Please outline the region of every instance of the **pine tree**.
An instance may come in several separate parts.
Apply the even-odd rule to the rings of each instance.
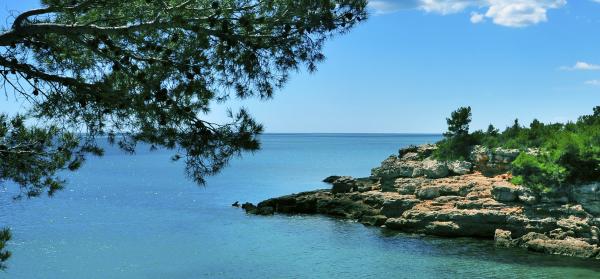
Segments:
[[[216,174],[234,156],[259,149],[258,135],[264,130],[245,109],[229,113],[229,123],[214,123],[204,119],[212,104],[225,102],[232,97],[270,99],[276,90],[285,84],[291,72],[305,68],[312,73],[324,58],[321,51],[326,40],[337,34],[345,33],[366,17],[367,0],[226,0],[218,1],[196,0],[41,0],[42,7],[24,12],[16,16],[9,27],[0,30],[0,78],[4,89],[30,104],[32,109],[24,114],[31,118],[2,116],[0,141],[1,179],[18,181],[24,195],[35,196],[45,192],[51,194],[62,187],[63,181],[55,176],[56,171],[63,169],[76,170],[89,154],[102,155],[95,138],[104,136],[124,150],[133,152],[139,142],[173,150],[176,158],[185,159],[187,175],[200,184],[205,183],[205,176]],[[28,128],[23,125],[26,121],[37,126]]]

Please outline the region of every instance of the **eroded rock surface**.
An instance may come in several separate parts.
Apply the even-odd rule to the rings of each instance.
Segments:
[[[537,252],[587,258],[600,258],[599,236],[600,216],[599,184],[593,184],[574,187],[572,191],[563,193],[543,194],[535,193],[523,187],[512,185],[508,180],[511,176],[503,174],[491,177],[473,169],[488,168],[492,165],[507,164],[519,154],[511,150],[474,150],[478,164],[470,165],[459,162],[439,162],[430,158],[435,149],[433,145],[401,149],[399,156],[393,156],[385,160],[380,167],[373,169],[371,178],[357,178],[337,176],[326,179],[332,186],[332,190],[322,190],[300,193],[266,200],[256,206],[249,204],[242,205],[249,213],[265,215],[276,213],[297,214],[321,214],[355,220],[369,226],[381,226],[405,232],[451,237],[475,237],[495,240],[497,245],[503,247],[519,247]]]

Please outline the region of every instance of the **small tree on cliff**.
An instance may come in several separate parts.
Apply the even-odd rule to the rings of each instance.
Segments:
[[[446,160],[462,160],[467,158],[470,148],[473,143],[473,138],[469,133],[469,125],[471,121],[472,114],[471,113],[471,107],[461,107],[452,112],[450,118],[446,119],[448,126],[448,131],[444,133],[445,139],[439,142],[436,154],[438,158]]]
[[[472,114],[471,113],[471,107],[461,107],[456,110],[452,112],[450,118],[445,118],[448,125],[448,131],[443,135],[448,138],[459,137],[463,137],[469,134],[469,125],[471,121]]]
[[[174,159],[185,158],[187,175],[199,183],[204,183],[205,176],[217,173],[232,156],[259,149],[258,136],[263,128],[244,110],[229,114],[229,123],[213,123],[203,119],[215,102],[224,102],[232,96],[239,98],[256,97],[267,100],[288,80],[290,71],[306,68],[312,72],[324,58],[321,51],[325,41],[334,35],[344,33],[366,17],[367,0],[223,0],[219,1],[199,0],[41,0],[42,7],[16,15],[11,25],[0,30],[0,87],[20,100],[26,101],[32,106],[27,115],[37,127],[25,128],[23,115],[12,118],[3,115],[0,124],[0,179],[16,181],[21,187],[22,195],[31,197],[46,192],[51,195],[65,183],[54,174],[61,169],[77,170],[88,154],[103,155],[94,138],[104,136],[124,150],[133,152],[137,143],[142,142],[174,150]],[[83,136],[73,136],[77,132]]]

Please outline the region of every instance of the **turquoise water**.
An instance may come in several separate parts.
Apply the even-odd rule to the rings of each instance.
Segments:
[[[447,239],[396,234],[376,228],[368,228],[356,223],[315,216],[247,216],[240,210],[230,206],[235,200],[256,202],[275,196],[326,187],[320,180],[331,174],[367,176],[371,168],[402,146],[436,141],[439,137],[427,135],[264,135],[262,151],[235,160],[223,173],[209,179],[206,187],[198,187],[184,177],[182,164],[170,162],[171,153],[162,151],[148,152],[142,149],[133,157],[110,148],[104,158],[90,159],[81,171],[68,175],[69,186],[53,199],[43,198],[14,202],[10,199],[15,189],[9,188],[0,193],[0,226],[8,225],[12,227],[15,239],[9,247],[14,253],[8,272],[0,272],[0,278],[149,278],[473,278],[600,278],[600,266],[598,262],[527,253],[518,249],[496,249],[491,242],[466,239]]]

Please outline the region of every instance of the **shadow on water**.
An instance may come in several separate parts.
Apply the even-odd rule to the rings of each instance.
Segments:
[[[391,254],[403,253],[412,255],[416,258],[451,258],[464,262],[486,262],[492,264],[504,264],[510,266],[519,266],[523,269],[532,268],[559,268],[580,269],[600,273],[600,261],[593,259],[587,259],[564,256],[544,254],[529,251],[522,248],[510,248],[496,247],[493,240],[472,238],[450,238],[407,233],[381,228],[365,226],[357,222],[319,215],[308,215],[302,214],[296,215],[278,214],[273,218],[293,220],[289,222],[300,222],[309,223],[317,221],[328,224],[324,227],[319,227],[321,233],[325,230],[329,230],[334,235],[352,239],[351,243],[363,241],[363,245],[378,246],[378,251],[387,251]],[[274,217],[257,216],[248,215],[252,218],[269,219]],[[335,238],[329,241],[338,242]]]
[[[519,265],[533,267],[559,267],[580,268],[600,272],[600,265],[598,260],[536,253],[520,248],[510,248],[496,247],[493,240],[469,238],[449,238],[411,234],[385,229],[371,228],[379,234],[381,241],[390,246],[412,244],[410,245],[422,246],[418,249],[413,249],[419,253],[426,253],[430,256],[443,257],[453,257],[471,260],[484,261],[514,265]]]

